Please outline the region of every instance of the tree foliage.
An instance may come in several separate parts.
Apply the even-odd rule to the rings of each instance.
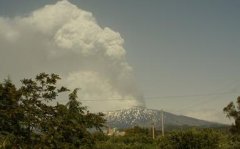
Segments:
[[[224,143],[222,138],[220,133],[211,129],[188,129],[190,130],[180,131],[174,131],[170,133],[163,137],[160,137],[158,141],[159,147],[159,148],[164,149],[219,149],[223,147],[222,143]]]
[[[240,97],[238,97],[237,100],[236,104],[238,105],[234,106],[236,105],[232,102],[230,102],[223,110],[226,114],[228,118],[233,118],[235,123],[232,126],[230,130],[233,134],[240,134]]]
[[[21,124],[22,120],[23,122],[24,116],[22,112],[22,109],[19,104],[21,95],[17,90],[14,84],[13,85],[9,79],[6,79],[3,84],[0,84],[0,131],[0,138],[4,138],[3,142],[4,140],[5,145],[7,145],[7,142],[11,141],[12,142],[16,145],[20,143],[19,141],[22,139],[22,134],[24,134],[23,127],[22,129]],[[13,138],[16,138],[16,140],[13,140]]]
[[[58,87],[56,82],[60,79],[59,75],[42,73],[37,75],[35,79],[25,79],[21,80],[22,84],[18,89],[9,79],[0,84],[0,144],[0,148],[21,148],[81,148],[90,148],[94,143],[94,139],[92,135],[89,131],[89,129],[94,128],[101,131],[101,129],[104,125],[105,121],[102,113],[90,113],[77,99],[77,89],[71,91],[65,87]],[[56,102],[59,95],[66,92],[70,92],[67,104],[60,104]],[[57,104],[53,104],[54,100]]]

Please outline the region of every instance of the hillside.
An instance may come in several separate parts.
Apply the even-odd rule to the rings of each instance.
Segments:
[[[127,128],[132,127],[137,125],[143,127],[148,127],[152,125],[152,123],[154,123],[156,127],[161,127],[161,118],[162,112],[159,110],[148,109],[144,107],[133,107],[131,108],[108,112],[105,112],[105,117],[107,121],[108,126],[112,127],[123,128]],[[212,122],[207,121],[189,117],[181,115],[178,115],[167,112],[164,111],[164,123],[165,127],[182,127],[186,126],[209,127],[216,127],[225,126],[223,125],[218,123]]]

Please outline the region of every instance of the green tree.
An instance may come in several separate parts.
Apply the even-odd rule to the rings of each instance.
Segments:
[[[188,129],[190,130],[174,131],[169,133],[163,137],[160,137],[158,141],[159,147],[162,149],[220,149],[222,145],[222,138],[221,133],[218,132],[213,130],[214,129]]]
[[[2,143],[5,147],[7,141],[12,147],[33,148],[76,148],[91,147],[91,144],[94,144],[94,139],[89,131],[90,127],[99,130],[104,126],[105,121],[102,113],[90,113],[85,106],[84,108],[77,99],[77,89],[70,93],[68,101],[66,105],[57,103],[53,105],[53,101],[56,100],[60,93],[68,92],[69,90],[64,87],[57,87],[57,82],[60,78],[57,74],[51,74],[42,73],[37,75],[35,79],[22,79],[22,86],[18,89],[9,80],[0,85],[0,124],[1,124],[0,133],[2,139]]]
[[[225,115],[229,118],[233,118],[235,123],[232,125],[230,131],[234,134],[240,134],[240,97],[238,97],[237,100],[236,104],[238,105],[236,107],[235,104],[232,102],[231,102],[222,110],[227,114]]]
[[[22,110],[19,103],[21,95],[20,94],[17,90],[15,86],[10,80],[11,79],[8,79],[3,82],[5,83],[0,84],[0,131],[0,139],[4,140],[6,142],[10,141],[15,143],[16,148],[20,142],[17,140],[20,140],[22,138],[23,130],[21,127],[21,120],[23,120],[23,115]]]
[[[24,118],[21,122],[23,127],[24,129],[25,127],[25,135],[22,141],[26,144],[32,146],[36,144],[38,144],[39,140],[42,140],[42,136],[44,136],[53,128],[52,124],[54,120],[55,110],[55,106],[52,106],[48,103],[54,100],[55,100],[59,93],[65,92],[69,90],[64,87],[59,88],[58,89],[56,85],[57,81],[61,78],[59,76],[55,74],[51,74],[51,75],[45,73],[41,73],[34,78],[36,79],[25,79],[21,80],[22,85],[19,89],[18,91],[21,95],[20,101],[19,103],[23,110]]]
[[[150,136],[151,138],[151,134],[148,128],[142,128],[138,126],[133,126],[135,127],[131,128],[125,130],[127,136],[128,135],[143,135]]]

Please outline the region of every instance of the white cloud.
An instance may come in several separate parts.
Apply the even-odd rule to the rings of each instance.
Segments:
[[[1,35],[3,39],[8,40],[6,41],[11,42],[16,41],[19,36],[19,34],[16,29],[12,28],[9,24],[11,24],[10,20],[6,19],[0,18],[0,26],[1,30],[0,31],[0,35]]]
[[[108,79],[101,75],[97,73],[99,72],[86,71],[82,71],[84,72],[79,71],[79,72],[70,73],[67,78],[66,83],[71,89],[78,88],[80,88],[78,94],[80,101],[81,101],[91,107],[92,107],[93,110],[97,111],[102,110],[106,111],[108,109],[118,109],[124,107],[129,107],[140,104],[135,98],[132,94],[123,94],[119,92],[117,88],[110,83]],[[83,101],[85,100],[91,100],[89,101]],[[81,82],[81,84],[78,83]],[[91,101],[93,100],[94,102]]]
[[[103,28],[98,25],[96,20],[91,13],[81,9],[67,1],[60,1],[53,5],[48,5],[31,13],[31,14],[25,17],[5,18],[0,18],[0,46],[1,50],[0,57],[0,66],[3,73],[0,77],[12,76],[18,79],[24,77],[33,76],[37,73],[44,71],[57,73],[63,76],[66,84],[72,87],[78,87],[82,88],[81,94],[81,98],[86,100],[90,99],[113,98],[126,98],[129,100],[119,100],[102,103],[100,107],[96,102],[88,103],[93,108],[97,106],[99,110],[109,110],[114,107],[120,107],[140,104],[144,104],[142,97],[137,88],[134,78],[132,69],[126,60],[126,52],[123,47],[124,41],[119,33],[114,31],[107,27]],[[108,109],[106,109],[106,103],[110,103]]]

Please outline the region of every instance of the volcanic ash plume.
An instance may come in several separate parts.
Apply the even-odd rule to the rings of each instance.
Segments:
[[[119,33],[114,31],[107,27],[103,28],[99,26],[91,13],[80,9],[76,6],[67,1],[61,1],[53,5],[48,5],[31,13],[30,15],[22,17],[8,18],[0,17],[0,46],[1,50],[0,57],[0,63],[1,71],[6,73],[0,77],[4,77],[9,74],[14,77],[16,76],[21,77],[32,76],[40,72],[54,72],[61,75],[65,84],[71,88],[82,88],[79,92],[80,100],[85,100],[84,104],[97,111],[104,110],[109,110],[137,105],[145,105],[141,95],[137,89],[131,66],[126,62],[126,52],[123,46],[124,41],[121,37]]]

